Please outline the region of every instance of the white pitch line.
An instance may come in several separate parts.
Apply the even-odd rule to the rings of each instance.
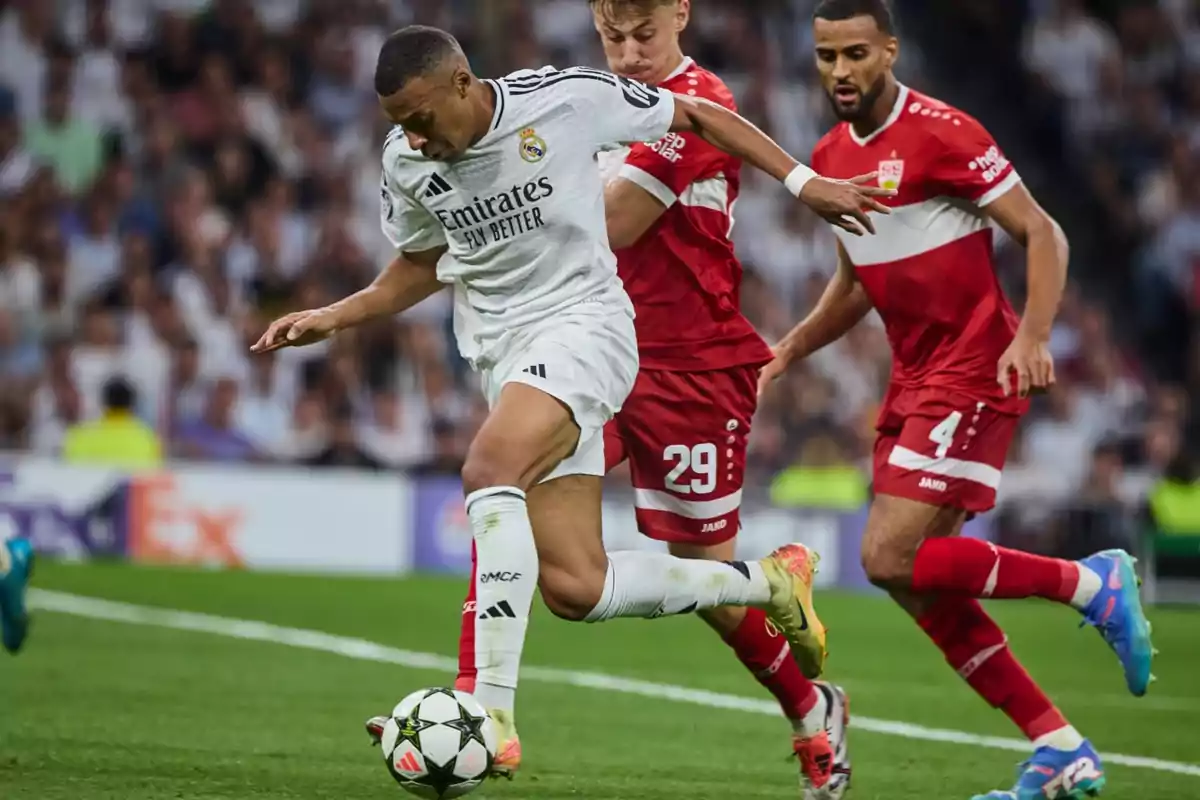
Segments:
[[[246,640],[271,643],[340,655],[354,659],[394,664],[414,669],[456,673],[458,661],[445,656],[390,647],[360,639],[254,621],[169,609],[153,608],[52,591],[33,589],[28,597],[32,608],[94,619],[205,633]],[[521,677],[525,679],[668,700],[713,708],[778,716],[779,706],[769,701],[615,676],[602,673],[522,666]],[[1011,738],[978,735],[955,730],[932,728],[909,723],[854,716],[853,729],[913,739],[967,745],[1024,753],[1029,751],[1029,742]],[[1200,777],[1200,765],[1122,754],[1103,754],[1106,763]]]

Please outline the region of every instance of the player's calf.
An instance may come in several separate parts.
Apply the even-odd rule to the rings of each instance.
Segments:
[[[602,602],[608,577],[609,559],[602,549],[586,548],[562,556],[553,551],[542,561],[539,580],[539,586],[545,605],[557,617],[570,621],[585,621]]]
[[[1014,657],[1003,632],[987,614],[977,600],[952,596],[941,596],[925,603],[917,618],[918,624],[943,653],[950,666],[988,703],[1004,712],[1035,746],[1050,746],[1069,751],[1079,746],[1083,739]]]

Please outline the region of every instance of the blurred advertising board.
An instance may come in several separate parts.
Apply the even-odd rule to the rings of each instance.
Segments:
[[[115,470],[68,467],[48,460],[19,458],[0,461],[0,536],[15,534],[30,537],[39,551],[64,557],[123,556],[137,562],[318,572],[400,573],[409,569],[411,549],[407,533],[411,528],[408,481],[393,475],[243,466],[176,466],[164,471],[130,474]]]

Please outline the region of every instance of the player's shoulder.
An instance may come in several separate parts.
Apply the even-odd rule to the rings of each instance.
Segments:
[[[558,126],[574,124],[572,110],[576,112],[595,101],[596,97],[606,91],[613,91],[622,85],[617,76],[605,71],[588,67],[570,67],[561,69],[554,66],[547,66],[537,69],[519,70],[496,80],[498,90],[502,92],[506,108],[512,110],[514,118],[529,122],[540,118],[545,125]]]
[[[733,93],[720,76],[689,59],[680,69],[661,84],[662,88],[677,94],[700,97],[732,109],[737,108]]]
[[[966,112],[934,97],[909,89],[898,125],[907,134],[945,144],[954,144],[965,140],[973,141],[982,136],[990,138],[986,128],[975,118]]]
[[[536,69],[523,69],[508,74],[498,80],[503,86],[509,96],[513,98],[541,98],[562,97],[574,91],[583,91],[598,84],[613,86],[618,85],[618,79],[612,73],[597,69],[577,66],[560,69],[554,66],[549,65]]]

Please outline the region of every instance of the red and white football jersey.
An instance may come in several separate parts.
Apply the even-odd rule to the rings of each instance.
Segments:
[[[730,240],[733,207],[739,190],[740,162],[692,133],[671,133],[654,144],[638,144],[620,153],[625,159],[612,172],[637,184],[662,202],[668,209],[634,246],[617,251],[618,271],[635,308],[639,354],[643,368],[673,371],[706,371],[746,365],[763,365],[772,358],[769,348],[740,310],[741,267]],[[701,97],[736,111],[733,96],[719,77],[687,60],[659,86],[675,93]]]
[[[1019,320],[999,285],[993,262],[993,231],[982,209],[1021,182],[1017,173],[980,122],[959,110],[902,86],[895,106],[884,124],[869,136],[860,138],[848,123],[840,123],[816,145],[811,166],[822,175],[840,179],[877,171],[880,185],[898,190],[898,196],[884,200],[893,209],[890,216],[874,214],[876,235],[857,237],[835,228],[863,286],[883,320],[893,351],[892,389],[947,389],[963,393],[1004,412],[1021,413],[1027,404],[1015,397],[1005,398],[996,380],[997,361],[1014,337]]]

